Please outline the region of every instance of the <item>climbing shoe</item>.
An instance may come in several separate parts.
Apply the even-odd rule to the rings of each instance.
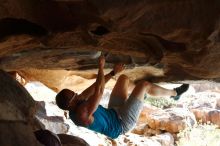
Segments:
[[[189,86],[189,84],[183,84],[179,87],[173,89],[176,91],[177,95],[175,96],[171,96],[171,98],[173,98],[175,100],[179,100],[182,94],[188,90]]]

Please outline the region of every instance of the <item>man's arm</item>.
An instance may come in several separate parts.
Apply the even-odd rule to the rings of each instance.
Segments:
[[[93,96],[90,96],[92,97],[88,99],[88,116],[89,116],[94,113],[94,112],[97,108],[101,99],[101,97],[102,97],[105,85],[105,81],[103,67],[104,69],[105,60],[103,56],[101,56],[99,62],[99,69],[97,79],[95,83],[95,92]]]
[[[91,96],[94,95],[95,92],[96,82],[94,83],[89,87],[82,92],[82,93],[78,95],[79,97],[79,99],[87,99]],[[109,73],[104,76],[105,82],[106,83],[111,79],[112,75]]]
[[[98,75],[96,81],[93,86],[94,88],[94,92],[87,101],[81,104],[77,109],[78,109],[77,113],[79,114],[77,115],[80,120],[80,121],[82,124],[83,125],[88,125],[92,123],[94,117],[92,115],[96,110],[102,97],[105,85],[105,78],[103,70],[105,62],[104,56],[103,58],[102,55],[99,59],[99,68]],[[123,65],[117,65],[114,67],[114,71],[119,72],[123,70]]]
[[[94,83],[89,87],[83,91],[79,96],[78,94],[79,98],[80,99],[87,99],[93,95],[94,95],[95,92],[96,82]],[[122,71],[124,68],[123,64],[117,64],[113,67],[115,68],[110,72],[104,76],[105,82],[105,84],[110,80],[113,75],[114,77],[114,74],[116,74]]]

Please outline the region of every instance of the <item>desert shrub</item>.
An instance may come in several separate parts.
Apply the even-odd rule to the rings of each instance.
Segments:
[[[177,135],[178,139],[179,139],[176,144],[178,145],[176,146],[220,146],[220,129],[218,129],[216,125],[210,124],[198,124],[193,127],[189,127],[182,131]]]
[[[146,103],[157,107],[162,108],[162,109],[171,107],[175,105],[175,101],[173,99],[169,98],[159,98],[153,97],[149,97],[146,99],[145,100]]]

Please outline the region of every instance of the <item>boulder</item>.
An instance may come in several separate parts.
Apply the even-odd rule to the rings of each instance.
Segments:
[[[211,123],[215,124],[220,127],[220,110],[210,108],[206,108],[204,107],[202,108],[192,109],[192,111],[194,114],[197,120],[198,121],[204,123]]]
[[[159,129],[154,129],[150,128],[148,124],[146,123],[147,124],[140,125],[136,125],[136,126],[131,132],[135,134],[146,136],[151,136],[158,135],[162,133],[163,133],[163,131]]]
[[[35,106],[35,102],[31,96],[26,90],[25,88],[9,75],[5,72],[1,70],[0,71],[0,121],[1,119],[0,128],[1,132],[0,137],[0,145],[5,146],[20,145],[25,146],[29,146],[30,144],[34,146],[40,146],[39,142],[36,139],[33,132],[34,130],[35,125],[33,125],[34,121]]]
[[[42,143],[43,145],[48,146],[61,146],[61,142],[58,136],[52,132],[48,130],[43,130],[41,129],[34,132],[34,133],[38,141]]]
[[[168,108],[170,109],[160,110],[162,109],[155,110],[146,114],[146,122],[149,126],[149,127],[153,129],[166,131],[172,133],[176,133],[184,129],[184,128],[193,126],[196,122],[195,116],[187,109],[181,108]]]
[[[89,144],[84,140],[78,137],[70,135],[64,134],[58,134],[58,136],[60,139],[63,146],[89,146]]]
[[[219,96],[220,94],[217,92],[198,92],[198,93],[188,96],[184,99],[180,101],[179,101],[178,105],[182,107],[188,108],[189,110],[193,112],[197,120],[203,123],[210,123],[210,122],[219,126],[220,126],[220,118],[219,101],[220,101]],[[213,90],[215,90],[214,88]]]
[[[144,106],[142,111],[141,112],[135,127],[134,128],[131,132],[139,135],[150,136],[155,135],[163,133],[162,132],[160,129],[154,129],[150,128],[147,122],[147,118],[149,113],[158,111],[159,109],[157,107],[149,105],[150,104],[145,104],[145,106]]]
[[[201,108],[205,107],[208,108],[212,108],[214,109],[218,107],[218,102],[220,95],[219,93],[215,92],[200,92],[186,96],[185,97],[180,99],[177,103],[179,107],[183,107],[191,109]]]

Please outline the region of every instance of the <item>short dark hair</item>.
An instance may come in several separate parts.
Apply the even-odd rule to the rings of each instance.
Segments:
[[[59,108],[65,110],[67,110],[68,106],[68,105],[70,98],[68,95],[69,94],[67,93],[72,91],[68,89],[64,89],[60,91],[56,96],[56,103]]]

